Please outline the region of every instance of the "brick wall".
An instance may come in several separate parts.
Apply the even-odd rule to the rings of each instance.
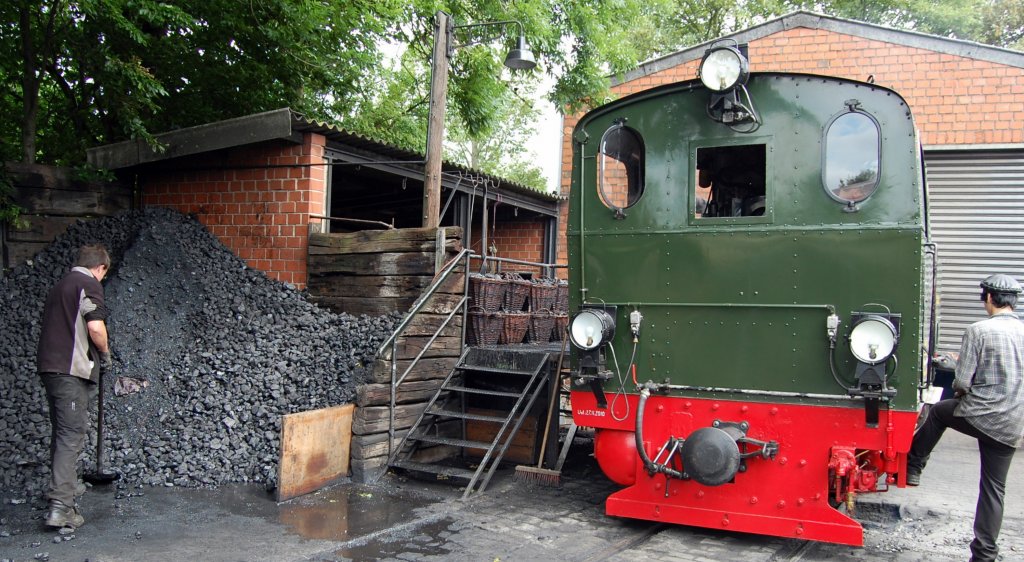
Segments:
[[[184,213],[191,213],[228,247],[252,267],[265,272],[272,278],[304,288],[307,278],[307,253],[310,215],[325,215],[326,169],[323,165],[325,140],[322,135],[306,133],[301,144],[278,142],[238,147],[189,159],[186,172],[165,168],[140,176],[143,205],[174,208]]]
[[[1015,67],[817,29],[793,28],[750,42],[749,50],[752,71],[801,72],[865,80],[872,74],[876,83],[894,89],[909,102],[924,145],[1024,143],[1024,68]],[[616,86],[613,90],[621,96],[659,85],[695,78],[699,59],[676,67]]]
[[[496,257],[513,259],[538,263],[542,263],[544,254],[544,220],[520,220],[510,221],[499,219],[497,225],[491,225],[492,229],[488,234],[488,246],[494,245],[497,249]],[[523,271],[539,275],[540,273],[536,267],[507,263],[501,263],[501,271]],[[480,225],[476,224],[473,228],[472,249],[479,254],[481,251],[482,237]]]
[[[499,257],[539,263],[544,262],[543,242],[544,238],[544,223],[540,220],[529,221],[500,222],[495,227],[492,239],[498,250]],[[529,271],[535,274],[539,274],[536,268],[505,263],[502,268],[507,271],[518,270]]]
[[[872,74],[876,83],[894,89],[908,101],[925,145],[986,144],[1024,143],[1024,68],[1005,65],[889,43],[826,30],[795,27],[750,42],[749,49],[752,71],[801,72],[863,80]],[[612,89],[620,97],[661,85],[696,78],[698,59],[618,85]],[[563,195],[568,194],[571,183],[572,156],[571,135],[582,114],[565,116],[563,125],[562,174],[560,183]],[[559,263],[566,263],[565,226],[567,222],[567,205],[563,205],[559,245]]]

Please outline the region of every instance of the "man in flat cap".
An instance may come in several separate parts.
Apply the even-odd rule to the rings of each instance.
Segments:
[[[1024,439],[1024,325],[1013,311],[1022,290],[1021,284],[1008,275],[995,274],[981,282],[981,300],[989,317],[968,327],[964,335],[953,383],[955,398],[940,401],[932,407],[924,423],[915,435],[908,457],[907,485],[917,486],[930,454],[947,426],[977,439],[981,458],[981,478],[974,527],[975,539],[971,542],[972,562],[989,562],[997,559],[998,549],[996,544],[1002,521],[1006,479],[1015,451]]]

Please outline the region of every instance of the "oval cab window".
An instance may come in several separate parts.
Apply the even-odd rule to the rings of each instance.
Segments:
[[[828,127],[825,140],[825,152],[823,166],[823,178],[825,189],[830,196],[838,201],[849,204],[859,203],[871,196],[878,187],[880,174],[880,137],[877,122],[867,114],[857,111],[852,111],[840,115],[834,119]]]
[[[610,209],[617,211],[634,205],[642,195],[644,188],[644,143],[638,132],[624,125],[623,121],[618,121],[605,132],[601,140],[598,167],[598,194],[603,204]]]

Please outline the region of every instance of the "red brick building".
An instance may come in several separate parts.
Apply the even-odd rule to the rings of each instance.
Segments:
[[[766,71],[810,73],[870,81],[896,90],[909,102],[920,133],[930,191],[931,234],[939,249],[943,334],[940,343],[945,349],[957,349],[963,327],[984,315],[977,305],[977,283],[983,276],[997,271],[1011,274],[1024,281],[1024,230],[1024,53],[968,42],[883,27],[806,12],[796,12],[724,37],[749,46],[750,72]],[[694,79],[701,58],[711,42],[646,62],[613,83],[613,91],[621,97],[669,83]],[[571,137],[579,116],[566,117],[563,128],[562,193],[570,190]],[[561,243],[559,260],[566,262],[565,243]]]
[[[287,108],[157,135],[164,149],[156,152],[142,142],[127,142],[90,149],[90,164],[115,171],[121,180],[134,187],[136,205],[167,207],[193,214],[229,248],[254,267],[279,280],[302,287],[306,284],[308,236],[312,232],[343,232],[390,225],[397,228],[420,227],[423,195],[423,156],[353,134],[326,123],[309,120]],[[554,263],[559,197],[446,162],[442,182],[442,226],[463,226],[464,244],[482,253],[484,248],[496,248],[496,256],[540,263]]]

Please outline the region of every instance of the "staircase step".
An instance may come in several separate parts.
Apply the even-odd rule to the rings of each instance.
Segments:
[[[427,435],[410,436],[409,439],[428,443],[432,443],[487,450],[491,447],[492,443],[490,442],[475,441],[450,437]]]
[[[505,368],[474,365],[463,365],[459,364],[457,368],[470,371],[490,373],[507,374],[529,376],[533,375],[533,371],[518,370]]]
[[[476,473],[472,470],[435,464],[423,463],[406,460],[397,460],[391,466],[413,471],[435,474],[441,476],[459,478],[471,480]]]
[[[453,385],[444,388],[443,390],[448,390],[458,392],[494,396],[513,397],[517,398],[521,396],[522,393],[497,391]]]
[[[454,418],[501,423],[506,421],[507,417],[483,415],[484,414],[475,414],[443,409],[432,409],[425,412],[430,415],[441,416]]]

